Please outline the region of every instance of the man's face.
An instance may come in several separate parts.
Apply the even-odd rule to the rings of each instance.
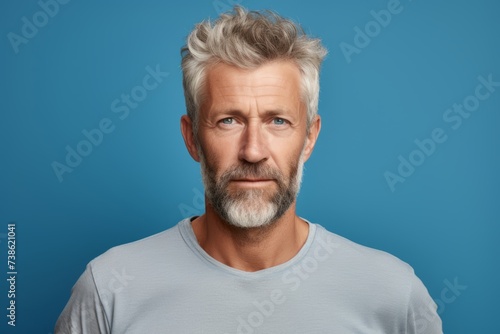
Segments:
[[[303,163],[310,155],[316,134],[312,143],[307,133],[306,107],[301,101],[300,72],[295,64],[282,61],[269,63],[252,70],[239,69],[225,64],[214,65],[207,72],[204,101],[200,109],[199,119],[197,151],[194,156],[201,164],[207,199],[219,216],[232,225],[245,228],[265,226],[275,221],[285,213],[294,202],[300,186]]]

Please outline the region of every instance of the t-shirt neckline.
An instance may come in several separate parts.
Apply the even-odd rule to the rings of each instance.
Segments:
[[[309,226],[309,231],[306,241],[299,251],[290,260],[275,266],[253,272],[249,272],[231,267],[217,260],[208,254],[199,244],[192,228],[191,222],[196,216],[186,218],[179,223],[179,230],[182,237],[188,246],[200,259],[218,270],[242,277],[253,278],[263,277],[284,271],[299,262],[310,249],[316,234],[316,225],[301,217]]]

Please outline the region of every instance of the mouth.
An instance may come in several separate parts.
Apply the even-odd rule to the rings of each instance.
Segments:
[[[242,182],[255,182],[268,181],[272,181],[272,179],[264,178],[258,178],[248,177],[246,178],[241,178],[233,179],[233,181]]]
[[[239,179],[234,179],[230,182],[235,183],[242,186],[254,187],[265,186],[275,181],[273,179],[259,178],[241,178]]]

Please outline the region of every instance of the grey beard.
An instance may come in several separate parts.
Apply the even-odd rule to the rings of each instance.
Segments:
[[[290,178],[288,179],[279,171],[261,163],[254,164],[248,163],[233,166],[223,173],[217,181],[216,172],[206,163],[204,155],[199,149],[202,176],[207,199],[217,214],[226,222],[232,226],[245,229],[269,226],[280,218],[285,213],[296,198],[300,189],[303,172],[303,164],[302,154],[297,164],[291,166]],[[230,193],[227,188],[231,180],[246,177],[272,179],[277,183],[278,189],[274,194],[268,195],[264,189],[245,189]]]

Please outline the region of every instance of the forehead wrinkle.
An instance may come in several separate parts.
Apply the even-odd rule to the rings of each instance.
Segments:
[[[275,92],[271,92],[262,90],[259,94],[253,94],[249,92],[240,93],[232,92],[228,94],[220,91],[216,94],[218,95],[212,97],[212,102],[225,104],[236,105],[245,104],[272,105],[271,109],[289,109],[291,105],[295,105],[301,101],[295,96],[290,97],[286,92],[281,93]],[[279,105],[281,107],[276,107]],[[288,107],[284,107],[288,105]],[[269,109],[268,107],[265,108]]]
[[[252,72],[246,70],[227,72],[223,74],[214,68],[215,71],[210,71],[208,75],[208,84],[210,99],[210,104],[206,106],[213,111],[224,112],[240,109],[250,112],[256,109],[259,113],[271,110],[281,110],[282,112],[293,113],[293,110],[301,110],[301,99],[299,95],[300,89],[300,77],[295,77],[299,80],[294,80],[294,74],[290,77],[285,77],[277,73],[269,73],[257,70]]]
[[[231,96],[247,96],[245,97],[253,96],[257,97],[269,95],[279,96],[286,95],[290,89],[286,85],[276,84],[268,84],[248,85],[244,84],[230,85],[226,84],[218,87],[217,91],[220,95]]]

